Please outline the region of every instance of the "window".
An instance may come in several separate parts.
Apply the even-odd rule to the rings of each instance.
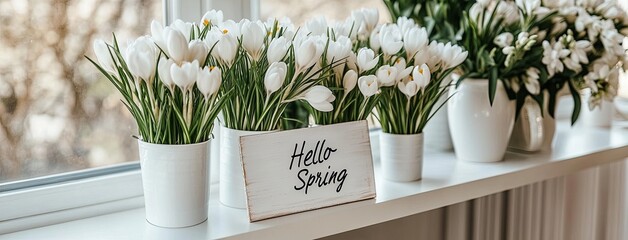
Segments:
[[[285,17],[289,17],[294,23],[299,25],[311,18],[321,15],[325,16],[328,21],[343,20],[350,15],[350,11],[354,9],[365,8],[378,8],[380,16],[380,22],[384,22],[389,21],[390,16],[382,0],[364,0],[360,1],[352,0],[312,0],[308,1],[292,0],[260,0],[260,19],[264,20],[270,17],[275,17],[280,18]]]
[[[128,39],[148,33],[151,19],[162,19],[162,2],[153,0],[88,1],[84,0],[66,1],[48,0],[34,1],[0,0],[0,17],[2,24],[0,28],[0,74],[0,184],[8,182],[76,170],[113,165],[138,159],[135,141],[131,136],[136,131],[134,122],[122,105],[115,90],[83,56],[93,56],[92,43],[98,37],[110,42],[112,38],[111,32],[115,32],[123,44]]]

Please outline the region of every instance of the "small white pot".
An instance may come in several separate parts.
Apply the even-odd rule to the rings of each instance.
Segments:
[[[423,130],[426,139],[429,139],[429,141],[425,142],[426,147],[429,148],[441,151],[449,151],[453,149],[453,143],[451,137],[449,126],[447,109],[448,108],[446,103],[438,112],[436,112],[432,118],[425,126]],[[432,111],[436,111],[437,108],[447,100],[447,95],[443,95],[438,101],[434,107]]]
[[[578,121],[582,121],[581,126],[589,127],[593,127],[610,128],[612,125],[612,121],[615,110],[614,102],[603,100],[599,106],[592,110],[589,109],[588,104],[590,96],[590,91],[585,91],[582,98],[582,106],[580,116]]]
[[[170,145],[154,144],[138,141],[146,211],[146,219],[149,223],[161,227],[176,228],[193,226],[205,221],[208,216],[208,155],[209,141],[197,144],[177,145]]]
[[[383,133],[383,132],[379,135],[380,141],[380,160],[383,177],[388,180],[402,182],[406,182],[420,180],[422,177],[423,153],[424,134],[411,134],[407,135]]]
[[[515,101],[509,99],[501,81],[498,81],[494,102],[491,107],[488,92],[488,79],[466,79],[456,88],[454,87],[450,88],[450,96],[452,96],[448,102],[448,109],[450,129],[456,156],[459,160],[475,162],[495,162],[503,160],[504,155],[513,129],[515,112]]]
[[[221,126],[220,135],[221,135],[220,168],[220,181],[219,179],[220,193],[219,198],[221,203],[226,206],[230,207],[243,209],[247,207],[245,185],[241,158],[240,137],[243,136],[273,132],[271,131],[245,131],[232,129]]]

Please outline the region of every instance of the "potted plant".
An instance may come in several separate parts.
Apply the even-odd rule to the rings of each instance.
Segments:
[[[335,99],[330,90],[319,84],[321,76],[325,76],[330,70],[330,66],[321,65],[319,61],[325,42],[320,38],[308,35],[297,29],[289,22],[272,19],[267,22],[243,20],[238,23],[231,20],[213,19],[209,16],[202,19],[206,29],[204,40],[208,46],[212,46],[211,63],[223,69],[223,91],[233,94],[233,97],[227,98],[221,116],[222,127],[220,131],[221,138],[220,165],[220,200],[224,205],[237,208],[246,208],[246,202],[243,172],[241,163],[240,136],[265,133],[279,130],[283,114],[288,104],[292,102],[302,100],[320,111],[330,111],[334,108],[331,103]]]
[[[376,105],[378,117],[383,131],[380,136],[380,152],[383,174],[386,179],[397,181],[413,181],[421,179],[424,137],[423,132],[425,126],[444,103],[438,104],[439,100],[449,89],[449,82],[443,83],[451,72],[467,58],[467,52],[457,45],[439,43],[435,41],[429,42],[427,30],[411,22],[406,22],[402,25],[399,22],[380,26],[371,38],[377,41],[369,43],[379,54],[380,65],[375,72],[376,77],[359,79],[357,85],[361,88],[378,89],[380,97]],[[362,62],[369,62],[371,57],[370,50],[363,50],[358,53],[357,61],[359,70]]]
[[[195,225],[207,220],[208,188],[208,145],[213,127],[213,122],[230,95],[221,86],[223,76],[222,68],[214,64],[208,54],[210,48],[197,38],[207,29],[192,23],[185,23],[179,21],[162,29],[163,35],[143,36],[130,43],[125,49],[119,46],[114,34],[113,42],[109,44],[97,39],[94,44],[97,61],[88,58],[122,95],[122,101],[136,121],[139,133],[137,137],[139,146],[147,221],[160,227],[183,227]],[[162,25],[153,21],[153,28]]]

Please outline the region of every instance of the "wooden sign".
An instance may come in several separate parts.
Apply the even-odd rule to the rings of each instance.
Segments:
[[[368,128],[366,121],[353,122],[256,135],[244,136],[240,138],[249,217],[250,222],[336,205],[367,199],[375,197],[375,186]]]

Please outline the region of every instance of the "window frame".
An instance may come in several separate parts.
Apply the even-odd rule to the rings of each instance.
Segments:
[[[113,166],[89,169],[0,184],[0,234],[12,232],[59,223],[93,216],[142,207],[144,206],[140,166],[139,162],[131,162]],[[229,1],[213,0],[163,0],[163,9],[164,23],[169,24],[175,19],[181,19],[185,21],[198,21],[206,11],[213,9],[222,10],[226,19],[239,19],[246,18],[255,20],[259,18],[259,0],[233,0]],[[219,145],[213,144],[212,149],[218,149]],[[219,155],[213,154],[212,159]]]

